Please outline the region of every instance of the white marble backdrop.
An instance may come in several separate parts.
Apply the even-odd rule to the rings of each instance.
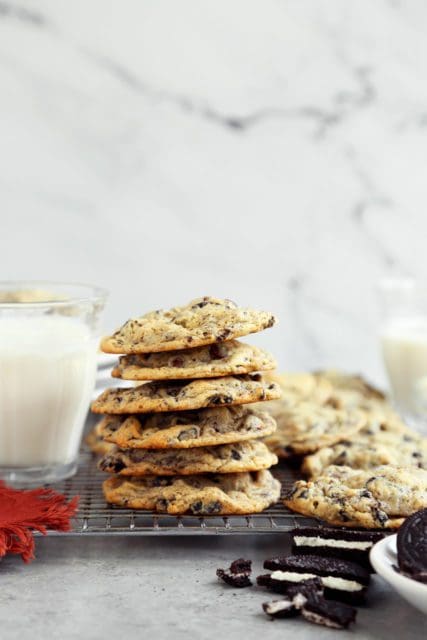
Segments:
[[[275,351],[282,366],[293,369],[335,365],[382,378],[377,338],[376,280],[385,274],[413,274],[426,278],[427,120],[427,4],[421,0],[358,0],[354,2],[339,0],[0,0],[0,126],[1,278],[49,278],[96,282],[112,290],[106,324],[110,328],[134,313],[208,294],[230,297],[239,302],[269,308],[280,314],[280,326],[254,339]]]

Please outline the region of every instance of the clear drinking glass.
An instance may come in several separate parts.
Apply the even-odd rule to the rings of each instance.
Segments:
[[[99,323],[108,293],[102,289],[88,285],[47,282],[0,282],[0,477],[12,482],[44,483],[57,481],[73,475],[77,468],[77,457],[85,420],[95,383]]]
[[[405,420],[422,431],[427,431],[427,285],[410,278],[384,279],[380,284],[379,289],[382,306],[382,317],[381,336],[383,356],[390,383],[394,404]]]

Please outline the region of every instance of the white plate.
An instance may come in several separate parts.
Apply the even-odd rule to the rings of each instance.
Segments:
[[[394,568],[397,564],[397,558],[396,545],[397,535],[395,534],[381,540],[372,547],[370,554],[370,561],[377,573],[381,576],[409,603],[427,615],[427,585],[407,577],[397,572]]]

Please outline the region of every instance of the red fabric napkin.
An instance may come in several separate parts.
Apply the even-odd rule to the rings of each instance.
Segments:
[[[34,530],[45,534],[48,528],[60,531],[66,531],[70,529],[70,519],[76,512],[78,505],[79,497],[77,496],[67,502],[65,496],[50,489],[39,488],[31,490],[20,490],[14,489],[0,482],[0,557],[8,553],[20,554],[25,563],[34,559],[34,551],[35,545],[33,535]]]

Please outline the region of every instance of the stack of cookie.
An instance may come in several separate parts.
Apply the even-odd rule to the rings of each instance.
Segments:
[[[277,363],[264,351],[235,339],[272,326],[276,319],[269,313],[240,308],[231,301],[205,297],[168,311],[155,311],[127,322],[113,335],[104,339],[101,345],[104,352],[122,354],[112,376],[141,383],[134,387],[106,389],[93,404],[92,412],[106,414],[95,429],[95,437],[116,446],[100,460],[99,468],[113,474],[103,485],[106,501],[120,506],[177,514],[190,513],[202,515],[209,514],[253,513],[261,511],[279,499],[281,485],[268,470],[278,459],[260,439],[273,433],[276,428],[275,419],[259,408],[247,404],[279,398],[282,390],[274,381],[264,379],[259,372],[274,369]]]

